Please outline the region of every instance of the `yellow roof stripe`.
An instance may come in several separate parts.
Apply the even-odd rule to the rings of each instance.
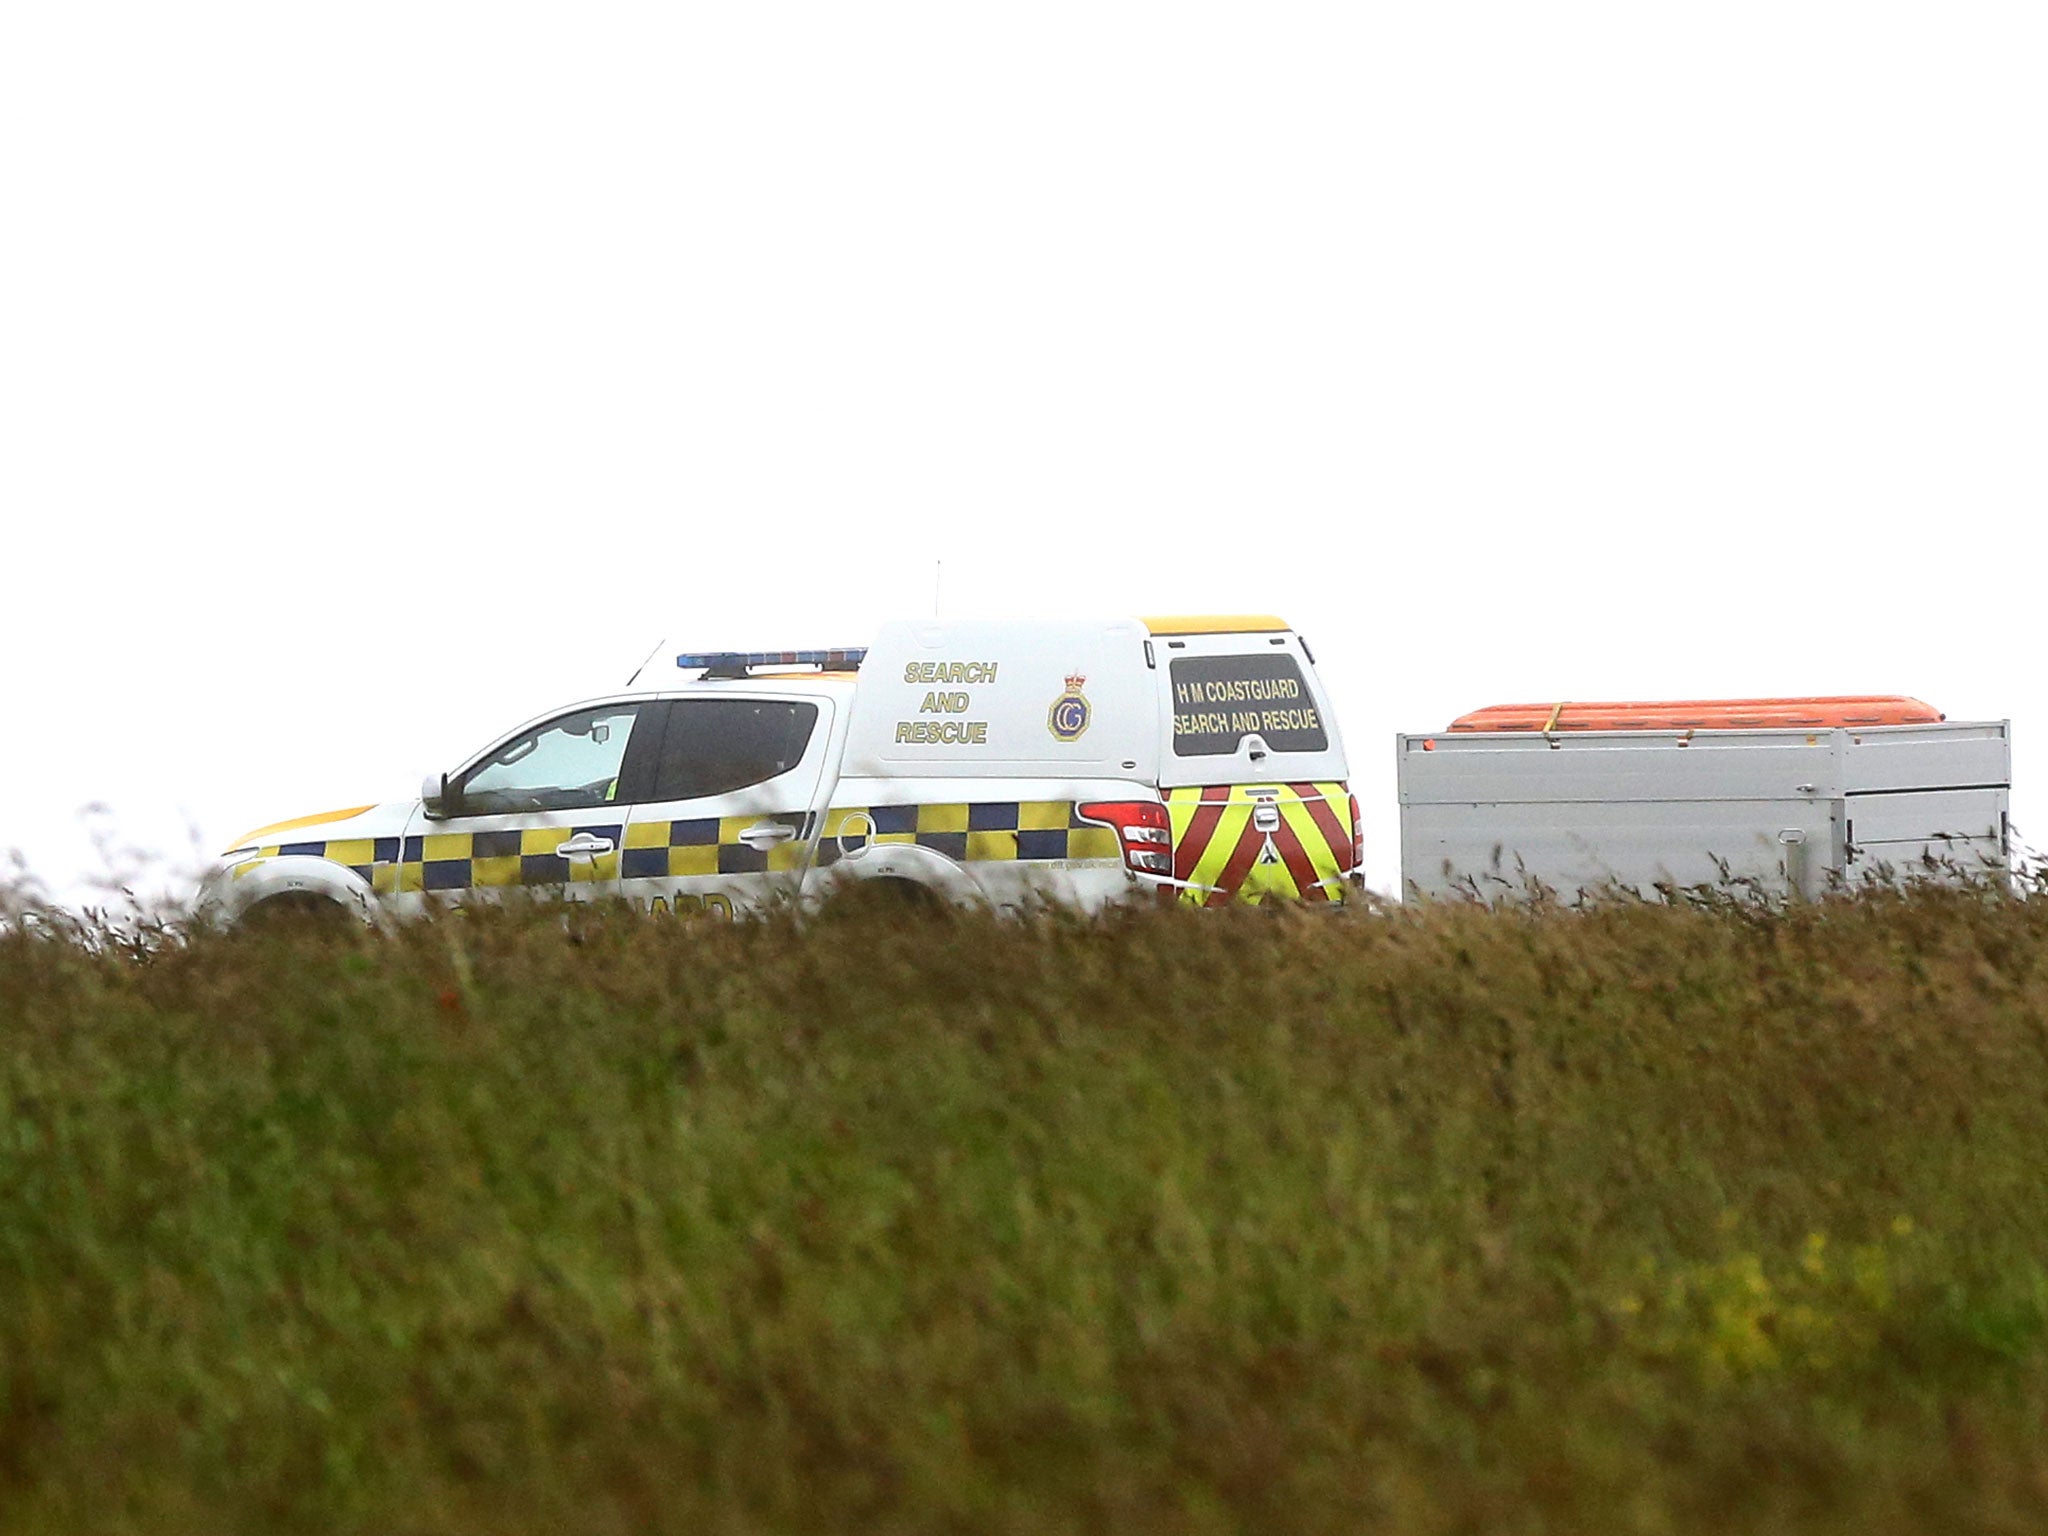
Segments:
[[[348,820],[373,809],[375,805],[365,805],[287,820],[260,827],[243,835],[232,842],[228,847],[237,848],[252,843],[270,834]]]
[[[1146,617],[1141,620],[1152,635],[1179,635],[1287,631],[1290,627],[1284,619],[1270,615],[1203,615],[1199,616],[1166,616]]]

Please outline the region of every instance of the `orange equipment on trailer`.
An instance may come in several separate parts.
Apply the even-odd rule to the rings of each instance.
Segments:
[[[1596,702],[1564,701],[1540,704],[1493,705],[1458,717],[1448,729],[1455,732],[1673,730],[1719,730],[1862,727],[1939,723],[1946,716],[1923,701],[1900,694],[1712,700]]]

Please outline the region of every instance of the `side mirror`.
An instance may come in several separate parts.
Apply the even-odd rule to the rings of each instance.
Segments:
[[[446,773],[429,773],[423,782],[420,795],[424,814],[430,818],[437,818],[450,814],[450,795]]]

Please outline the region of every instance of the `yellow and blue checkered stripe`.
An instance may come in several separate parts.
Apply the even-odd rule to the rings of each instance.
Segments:
[[[314,840],[266,845],[233,870],[238,879],[275,857],[315,856],[346,866],[382,894],[801,871],[813,859],[810,813],[658,820],[363,839]],[[1115,829],[1082,821],[1072,801],[1001,801],[834,807],[826,814],[814,861],[823,867],[873,844],[923,846],[961,863],[1097,860],[1122,860]],[[609,839],[616,851],[571,861],[554,850],[579,833]],[[794,835],[782,843],[759,849],[745,844],[739,834],[766,821],[787,824]]]
[[[930,849],[961,863],[1122,859],[1116,830],[1084,821],[1072,801],[1002,801],[834,807],[827,812],[815,862],[824,867],[870,846],[913,845]]]
[[[803,867],[808,850],[808,832],[813,819],[807,812],[781,814],[634,822],[627,827],[618,873],[623,878],[671,878],[796,871]],[[741,832],[766,822],[786,824],[794,835],[786,841],[760,850],[740,841]]]
[[[264,861],[281,856],[306,856],[327,859],[347,866],[366,881],[373,880],[378,869],[395,867],[400,860],[402,840],[396,837],[370,839],[320,840],[264,845],[254,849],[255,856],[233,866],[235,878],[244,877],[259,868]]]
[[[322,858],[349,868],[381,894],[578,883],[617,879],[620,859],[618,852],[572,861],[555,853],[562,843],[582,833],[619,842],[621,823],[433,834],[404,837],[289,842],[259,847],[256,857],[234,867],[238,879],[272,858],[300,856]]]

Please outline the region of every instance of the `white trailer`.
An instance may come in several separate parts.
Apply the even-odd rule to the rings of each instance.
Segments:
[[[1881,725],[1821,723],[1857,716],[1811,709],[1832,700],[1762,701],[1806,706],[1810,723],[1742,728],[1562,728],[1555,709],[1540,728],[1471,727],[1397,738],[1403,886],[1407,894],[1513,900],[1537,883],[1569,898],[1616,885],[1649,894],[1657,887],[1753,880],[1772,893],[1816,896],[1837,882],[1946,876],[1950,871],[2001,872],[2008,866],[2010,754],[2009,722],[1969,723],[1932,719]],[[1614,709],[1674,713],[1670,706],[1608,706],[1604,723],[1632,720]],[[1601,706],[1581,706],[1581,721]]]

